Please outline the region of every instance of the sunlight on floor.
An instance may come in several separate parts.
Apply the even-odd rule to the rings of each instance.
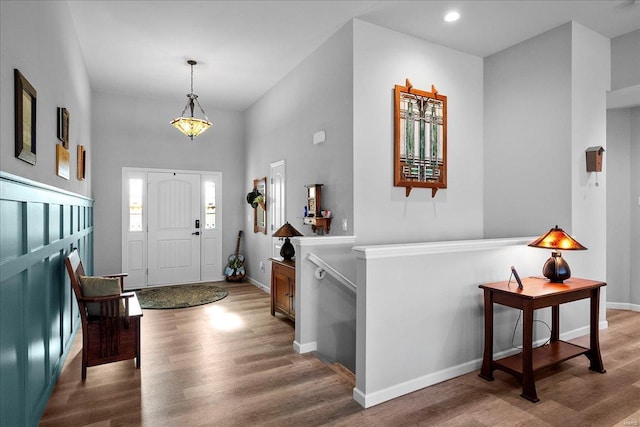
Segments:
[[[236,314],[229,312],[223,307],[213,305],[213,306],[205,308],[205,312],[209,317],[211,326],[219,330],[225,331],[229,331],[241,328],[244,324],[243,320]]]

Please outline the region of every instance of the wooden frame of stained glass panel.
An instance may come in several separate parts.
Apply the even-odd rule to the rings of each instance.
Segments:
[[[394,186],[405,187],[405,194],[407,198],[413,188],[431,188],[433,198],[439,189],[447,188],[447,97],[439,93],[432,84],[431,92],[415,89],[407,78],[405,86],[395,85],[394,92]]]

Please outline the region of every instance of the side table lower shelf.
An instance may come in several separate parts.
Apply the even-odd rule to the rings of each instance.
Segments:
[[[532,349],[532,365],[533,373],[581,355],[589,353],[590,349],[562,341],[555,341],[546,345]],[[522,364],[523,352],[491,362],[494,369],[502,370],[513,375],[521,381],[523,373]]]

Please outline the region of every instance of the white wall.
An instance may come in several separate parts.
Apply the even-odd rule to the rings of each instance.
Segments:
[[[122,95],[93,92],[93,152],[88,152],[94,160],[93,168],[95,205],[95,268],[97,275],[121,270],[121,167],[131,167],[213,171],[222,172],[222,209],[220,213],[223,225],[222,234],[222,266],[226,266],[226,254],[234,253],[238,231],[242,226],[245,188],[243,184],[245,153],[243,139],[243,125],[241,113],[206,109],[206,99],[199,99],[214,126],[192,141],[168,123],[182,111],[187,99],[163,100],[142,99]]]
[[[349,224],[353,223],[352,126],[352,27],[350,23],[343,27],[272,88],[245,113],[246,145],[246,170],[241,186],[245,196],[251,189],[253,179],[268,176],[270,163],[284,159],[286,163],[286,218],[297,230],[308,236],[313,234],[310,227],[302,224],[303,208],[306,204],[306,189],[304,185],[318,183],[324,184],[322,191],[322,208],[331,210],[334,217],[330,236],[352,234],[352,230],[341,231],[341,218],[346,218]],[[243,209],[248,276],[266,286],[270,285],[270,268],[260,271],[258,266],[260,261],[266,261],[271,255],[271,231],[266,235],[252,233],[252,208],[245,201]],[[326,142],[318,145],[313,145],[313,134],[320,130],[326,130]]]
[[[571,231],[571,72],[571,24],[566,24],[485,58],[484,110],[485,114],[484,153],[484,237],[491,238],[541,234],[557,224],[566,230]]]
[[[640,30],[639,30],[617,37],[611,40],[611,89],[614,90],[640,85]]]
[[[640,30],[611,39],[611,89],[607,105],[620,109],[609,110],[607,117],[607,142],[609,149],[605,154],[609,165],[608,175],[614,176],[607,187],[607,278],[611,293],[609,306],[615,308],[640,310],[640,143],[640,95]]]
[[[76,179],[77,144],[84,145],[89,152],[89,162],[92,162],[91,117],[91,91],[88,76],[69,10],[66,2],[2,1],[0,5],[0,89],[2,95],[0,102],[0,170],[90,197],[92,179],[90,171],[83,182]],[[14,92],[14,68],[18,69],[37,91],[36,132],[36,165],[32,165],[15,157]],[[56,158],[57,130],[56,107],[66,107],[70,114],[69,131],[70,167],[70,180],[56,176]]]
[[[358,237],[358,244],[444,240],[483,237],[483,68],[482,59],[355,19],[354,24],[353,99],[354,103],[353,137],[354,151],[354,232]],[[405,197],[405,187],[393,187],[393,110],[393,85],[404,84],[407,77],[415,88],[429,90],[432,84],[444,95],[448,96],[448,189],[439,190],[433,199],[429,189],[413,189],[409,197]]]
[[[577,23],[572,23],[571,28],[572,46],[571,59],[571,156],[564,168],[571,168],[571,233],[580,243],[589,248],[581,257],[570,256],[577,259],[574,263],[570,262],[574,276],[598,280],[606,280],[607,251],[606,242],[607,159],[604,157],[603,172],[598,174],[599,186],[595,186],[596,174],[586,172],[586,149],[591,146],[602,146],[606,148],[606,94],[610,87],[610,40],[603,36]],[[602,300],[607,301],[605,287]]]
[[[618,308],[627,307],[631,293],[630,285],[631,263],[631,222],[632,206],[638,209],[632,202],[633,196],[631,190],[631,109],[616,109],[607,111],[607,150],[605,154],[609,167],[607,173],[607,276],[609,306]]]
[[[631,289],[630,302],[635,311],[640,311],[640,107],[636,107],[631,110],[631,203],[630,227],[631,243],[630,257],[631,261],[631,273],[630,277]]]
[[[352,249],[356,240],[356,236],[326,236],[322,237],[299,237],[293,239],[296,249],[296,322],[294,348],[301,353],[313,351],[317,356],[329,363],[337,361],[350,370],[355,373],[356,331],[356,294],[352,289],[342,284],[328,273],[320,280],[314,275],[318,265],[306,258],[310,253],[324,261],[354,284],[356,261]]]

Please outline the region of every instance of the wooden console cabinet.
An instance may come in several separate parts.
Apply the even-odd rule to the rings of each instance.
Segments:
[[[271,315],[274,316],[276,311],[283,314],[292,320],[295,320],[295,261],[289,261],[280,259],[272,258],[271,289]]]

